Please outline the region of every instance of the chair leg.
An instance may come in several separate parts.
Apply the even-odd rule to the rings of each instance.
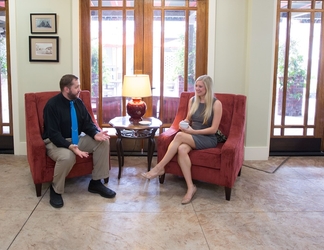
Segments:
[[[109,176],[108,178],[104,178],[104,182],[105,184],[108,183],[109,179]]]
[[[37,197],[40,197],[41,195],[42,183],[38,183],[40,184],[35,184],[36,193]]]
[[[226,200],[230,201],[231,193],[231,188],[227,187],[225,187],[225,194]]]
[[[241,175],[242,166],[239,171],[238,176],[242,176]]]
[[[165,175],[164,173],[163,175],[159,176],[159,183],[162,184],[164,183]]]

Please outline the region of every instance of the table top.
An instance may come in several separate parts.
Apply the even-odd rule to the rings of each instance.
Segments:
[[[139,124],[134,124],[130,121],[129,120],[130,117],[128,116],[119,116],[121,117],[116,117],[110,120],[109,123],[111,125],[115,128],[118,129],[140,130],[147,129],[155,128],[159,128],[162,124],[162,121],[154,117],[147,117],[143,118],[142,122],[138,123]]]

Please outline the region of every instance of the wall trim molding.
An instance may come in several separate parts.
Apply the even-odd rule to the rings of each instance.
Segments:
[[[269,156],[269,147],[263,147],[259,146],[261,147],[245,147],[244,150],[244,160],[268,160]]]

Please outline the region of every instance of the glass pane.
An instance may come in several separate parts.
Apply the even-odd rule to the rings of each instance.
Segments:
[[[130,1],[126,1],[126,6],[129,7],[134,7],[134,0]]]
[[[281,6],[281,9],[284,9],[288,7],[288,1],[281,1],[280,5],[281,4],[280,8]]]
[[[2,122],[5,123],[9,123],[10,119],[9,114],[9,97],[8,99],[9,94],[8,89],[7,74],[2,72],[1,71],[1,104],[2,118]],[[2,71],[2,67],[1,70]]]
[[[102,0],[102,6],[105,7],[119,7],[123,6],[123,0]]]
[[[180,96],[180,93],[184,91],[184,78],[185,46],[185,32],[186,28],[185,23],[185,11],[165,11],[164,50],[164,96]],[[176,16],[178,18],[173,18]]]
[[[162,25],[161,18],[161,11],[159,10],[154,10],[153,36],[153,65],[152,84],[152,88],[153,88],[152,92],[153,100],[152,98],[153,112],[153,116],[157,118],[161,117],[160,116],[160,92],[161,80],[160,82],[161,76],[161,23]]]
[[[285,128],[284,131],[284,136],[302,136],[303,134],[303,128]]]
[[[192,7],[197,7],[197,0],[189,0],[189,6]]]
[[[195,70],[196,54],[196,29],[197,25],[196,20],[196,11],[190,11],[189,21],[188,40],[188,87],[188,91],[194,92],[195,88],[194,87],[196,76]]]
[[[314,25],[313,40],[312,61],[311,70],[310,87],[309,91],[308,116],[308,125],[315,125],[316,101],[317,86],[318,80],[318,66],[320,62],[321,44],[321,30],[322,14],[320,13],[315,13],[316,19]]]
[[[311,0],[307,1],[299,0],[294,0],[296,1],[292,1],[292,7],[290,8],[299,9],[310,9],[311,7],[311,2],[312,2]]]
[[[97,7],[98,5],[98,0],[90,0],[90,6],[92,6]]]
[[[277,98],[275,110],[275,115],[274,124],[276,125],[280,125],[281,123],[281,118],[283,106],[282,104],[283,102],[283,92],[284,70],[285,60],[286,42],[287,20],[287,12],[282,12],[281,15],[280,19],[279,32],[279,41],[278,56],[277,77],[277,83],[276,96]]]
[[[307,136],[314,136],[314,129],[312,128],[308,128],[307,131]]]
[[[323,2],[321,1],[316,1],[315,6],[316,9],[322,9]]]
[[[99,38],[98,17],[98,11],[91,11],[91,22],[90,26],[91,32],[91,86],[92,102],[92,106],[95,118],[97,118],[98,107],[99,99],[98,101],[99,91],[99,53]]]
[[[2,134],[10,134],[10,127],[8,126],[3,126]]]
[[[129,75],[134,73],[134,28],[134,11],[132,10],[130,10],[126,12],[126,59],[126,75]],[[121,71],[119,76],[118,74],[118,79],[122,81],[123,75],[122,77]]]
[[[285,125],[302,125],[304,122],[304,117],[305,91],[307,71],[307,66],[309,45],[310,23],[309,22],[304,22],[305,13],[292,13],[293,19],[291,23],[290,37],[289,52],[286,51],[286,48],[287,12],[281,13],[279,32],[278,66],[277,71],[277,98],[275,120],[275,125],[281,124],[281,118],[283,106],[283,95],[286,94],[285,106]],[[286,53],[288,53],[288,60],[286,63]],[[287,67],[287,71],[285,73],[285,67]]]
[[[306,15],[306,13],[294,13],[293,11],[292,16],[296,16],[291,23],[290,37],[289,56],[287,64],[288,64],[287,80],[285,84],[287,88],[286,99],[286,118],[285,123],[286,125],[295,124],[303,124],[304,114],[305,92],[306,81],[307,73],[307,67],[309,46],[310,22],[304,22],[302,17]],[[289,119],[289,116],[297,117],[300,119]]]
[[[186,32],[185,11],[179,10],[170,10],[165,12],[164,40],[164,84],[163,89],[164,93],[163,114],[163,123],[172,123],[176,114],[178,102],[178,98],[184,90],[185,56],[185,36]]]
[[[129,7],[134,7],[134,0],[127,0],[126,2],[126,6]]]
[[[122,97],[121,97],[123,69],[122,70],[123,60],[123,12],[118,10],[111,11],[111,10],[102,11],[102,28],[101,32],[102,36],[102,102],[102,123],[107,124],[113,118],[117,116],[121,116],[122,110]]]
[[[273,135],[276,136],[280,136],[281,129],[277,128],[274,128]]]
[[[165,6],[186,6],[186,0],[173,0],[171,1],[165,1]]]
[[[153,5],[154,6],[158,7],[161,6],[161,0],[154,0]]]
[[[1,97],[1,112],[2,116],[1,119],[3,123],[9,123],[10,121],[9,104],[9,91],[7,77],[7,60],[6,39],[6,15],[5,11],[0,11],[0,19],[1,17],[0,24],[0,77],[1,87],[0,91]]]

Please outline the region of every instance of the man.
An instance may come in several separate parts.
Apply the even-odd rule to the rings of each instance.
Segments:
[[[88,191],[93,193],[97,193],[106,198],[114,198],[116,193],[102,184],[101,179],[109,177],[109,152],[110,148],[109,139],[110,138],[106,131],[100,131],[93,122],[82,100],[78,98],[81,90],[78,77],[68,74],[61,77],[60,84],[61,93],[51,98],[44,107],[44,130],[43,139],[46,145],[47,155],[56,162],[52,184],[50,188],[50,203],[54,208],[59,208],[63,206],[62,194],[64,193],[65,179],[68,174],[71,170],[76,161],[76,156],[82,157],[88,157],[89,153],[93,153],[93,164],[92,179],[89,184]],[[76,117],[70,117],[76,113]]]

